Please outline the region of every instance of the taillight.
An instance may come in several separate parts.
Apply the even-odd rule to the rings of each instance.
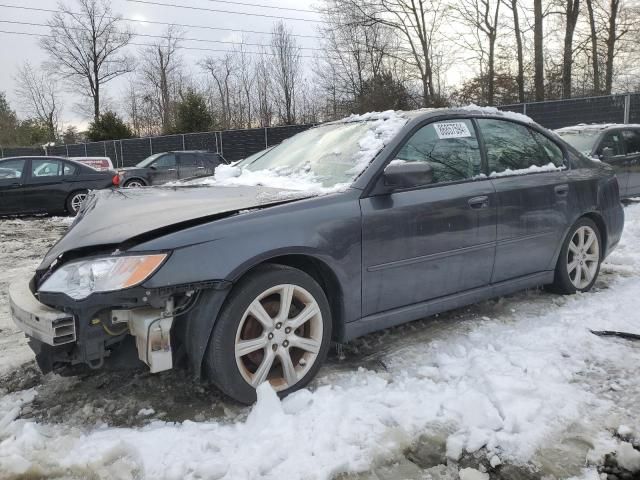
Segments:
[[[115,186],[119,186],[120,182],[120,176],[117,174],[113,176],[112,181],[113,185]]]

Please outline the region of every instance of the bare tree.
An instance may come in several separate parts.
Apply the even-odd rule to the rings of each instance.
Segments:
[[[178,55],[179,46],[183,33],[174,26],[170,26],[165,31],[164,38],[145,48],[140,56],[142,64],[141,69],[141,83],[152,101],[157,114],[161,122],[161,131],[166,134],[172,129],[172,116],[175,99],[173,94],[176,77],[175,73],[179,69],[181,64]]]
[[[221,121],[220,126],[226,129],[231,128],[232,122],[232,98],[233,94],[232,90],[233,78],[236,68],[234,54],[228,53],[221,58],[208,57],[201,63],[201,67],[210,74],[219,97],[221,111],[220,114]]]
[[[327,55],[317,62],[315,70],[321,86],[333,103],[334,118],[338,110],[338,103],[347,110],[361,112],[361,106],[354,103],[361,97],[364,87],[372,77],[379,77],[398,52],[394,47],[395,37],[391,28],[381,23],[369,24],[368,17],[361,14],[362,6],[356,7],[341,0],[326,0],[323,12],[326,27],[319,28],[321,35],[324,39],[323,45]]]
[[[130,81],[124,94],[123,99],[123,104],[130,127],[136,136],[144,136],[157,135],[159,131],[158,117],[156,111],[153,100],[149,94],[135,81]]]
[[[517,61],[517,72],[518,94],[518,101],[522,103],[525,101],[524,70],[524,61],[523,44],[521,28],[519,18],[519,11],[518,0],[510,0],[510,5],[512,12],[513,18],[514,36],[516,41]]]
[[[50,141],[55,141],[58,135],[60,128],[60,115],[62,108],[60,94],[56,80],[43,72],[36,70],[29,62],[25,62],[19,69],[15,78],[16,86],[15,92],[19,100],[22,107],[28,115],[36,119],[46,127]]]
[[[239,105],[238,114],[238,122],[239,126],[245,126],[251,129],[253,120],[253,91],[256,80],[256,74],[253,65],[254,61],[250,53],[245,50],[245,43],[243,40],[236,48],[234,53],[236,57]]]
[[[593,93],[597,95],[600,91],[600,64],[599,60],[598,35],[594,5],[593,6],[594,0],[586,0],[590,33],[591,53],[591,60],[593,80]]]
[[[295,110],[296,106],[296,92],[301,76],[301,59],[300,50],[295,39],[282,21],[274,25],[272,33],[271,46],[272,60],[271,65],[274,84],[274,90],[276,94],[275,99],[279,109],[281,120],[288,125],[294,124],[296,120],[296,114]]]
[[[488,104],[493,104],[494,100],[495,84],[495,55],[499,16],[499,12],[501,1],[483,0],[459,0],[454,7],[461,21],[473,30],[473,36],[477,41],[476,50],[480,53],[481,73],[481,77],[484,65],[485,61],[486,67],[487,89],[486,100]],[[488,50],[486,61],[483,57]]]
[[[41,46],[50,57],[54,70],[60,72],[62,76],[81,88],[81,93],[92,100],[94,120],[98,119],[101,109],[101,88],[110,81],[132,70],[132,62],[122,51],[128,45],[132,37],[131,31],[121,26],[121,17],[112,15],[110,4],[107,0],[77,0],[79,9],[73,9],[62,3],[58,5],[58,11],[49,22],[50,35],[41,39]]]
[[[571,98],[573,57],[574,52],[573,47],[573,40],[580,8],[580,0],[566,0],[566,6],[564,14],[565,26],[565,31],[563,49],[562,85],[563,89],[563,98]]]
[[[267,54],[263,48],[254,64],[255,92],[256,96],[258,121],[261,127],[267,127],[271,125],[273,116],[272,103],[270,99],[270,92],[272,88],[270,69],[270,60]]]
[[[340,0],[338,8],[343,9],[348,6],[358,9],[360,14],[366,21],[365,25],[371,26],[379,23],[388,26],[398,33],[404,41],[405,48],[397,53],[397,58],[409,63],[418,71],[422,88],[422,102],[424,106],[431,106],[438,100],[435,86],[433,62],[436,51],[435,45],[441,38],[441,30],[450,6],[445,0]]]
[[[544,32],[544,17],[542,5],[542,0],[533,0],[534,4],[534,78],[535,100],[538,101],[543,101],[545,96],[544,91]]]

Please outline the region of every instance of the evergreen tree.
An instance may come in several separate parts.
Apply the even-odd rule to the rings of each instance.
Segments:
[[[128,126],[115,112],[108,111],[99,116],[98,120],[91,121],[87,132],[87,136],[90,141],[98,141],[124,139],[130,138],[133,136],[131,130]]]
[[[176,123],[174,133],[187,133],[208,131],[212,125],[212,117],[208,110],[204,96],[190,88],[183,96],[181,101],[177,104],[176,111]]]

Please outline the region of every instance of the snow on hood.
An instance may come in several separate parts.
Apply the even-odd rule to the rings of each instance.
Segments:
[[[187,182],[191,184],[200,184],[224,186],[242,185],[247,186],[261,186],[298,191],[310,192],[318,195],[338,192],[346,190],[351,184],[367,167],[384,146],[393,139],[407,122],[408,118],[405,112],[389,110],[384,112],[373,112],[360,115],[352,115],[331,124],[369,121],[371,126],[359,142],[359,150],[352,159],[354,166],[347,172],[352,176],[351,181],[328,187],[323,186],[321,180],[310,171],[299,171],[293,172],[281,169],[270,169],[254,171],[235,165],[221,165],[217,167],[214,176]],[[184,183],[173,183],[172,186],[184,185]]]

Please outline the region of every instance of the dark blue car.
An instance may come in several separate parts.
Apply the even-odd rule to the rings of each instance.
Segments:
[[[624,223],[617,180],[609,165],[593,161],[525,117],[484,109],[467,108],[359,115],[304,131],[269,151],[233,166],[220,166],[210,184],[100,192],[88,198],[71,230],[51,249],[33,276],[12,284],[10,294],[15,321],[26,333],[44,371],[70,364],[84,364],[97,369],[135,347],[140,360],[154,372],[172,368],[179,351],[195,376],[206,378],[240,402],[253,402],[257,385],[268,381],[282,396],[306,385],[318,370],[332,341],[345,342],[364,334],[485,299],[541,285],[564,294],[588,291],[595,283],[601,263],[619,241]]]

